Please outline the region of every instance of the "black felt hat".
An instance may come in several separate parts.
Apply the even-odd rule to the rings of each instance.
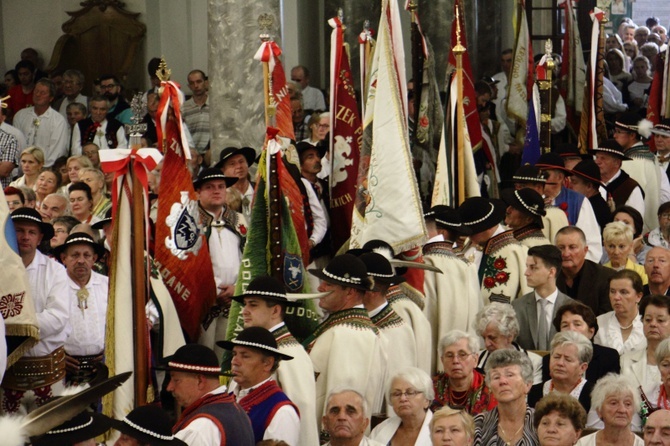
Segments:
[[[121,420],[113,420],[113,428],[126,435],[139,441],[139,444],[147,444],[151,446],[186,446],[186,443],[172,435],[172,424],[169,417],[165,411],[158,406],[150,405],[145,405],[134,409]]]
[[[517,190],[507,189],[502,191],[502,200],[508,205],[526,214],[531,216],[540,222],[542,221],[541,217],[546,215],[544,200],[541,195],[534,190],[529,188],[522,188],[524,189]]]
[[[214,167],[218,169],[221,169],[229,158],[236,155],[243,155],[249,166],[253,165],[256,160],[256,152],[253,148],[249,147],[244,147],[240,148],[234,147],[225,147],[221,152],[219,157],[219,161]]]
[[[505,216],[506,206],[499,200],[494,200],[481,197],[472,197],[465,200],[458,209],[459,216],[463,225],[471,230],[473,235],[485,231],[501,223]]]
[[[615,121],[615,127],[632,133],[639,134],[641,121],[643,121],[639,114],[635,112],[626,111],[622,113]]]
[[[279,351],[275,336],[269,331],[262,327],[248,327],[241,331],[236,338],[228,341],[217,341],[216,344],[221,347],[228,350],[233,350],[234,346],[250,347],[258,349],[270,354],[282,360],[290,360],[294,358]]]
[[[399,284],[406,281],[404,277],[397,275],[392,265],[386,257],[376,252],[369,252],[360,255],[359,259],[366,265],[368,275],[372,277],[375,283],[379,282],[390,286]]]
[[[578,163],[572,170],[573,174],[593,183],[598,186],[602,186],[602,181],[600,172],[599,168],[593,159],[585,159]]]
[[[302,141],[295,144],[295,147],[299,157],[302,157],[303,153],[308,150],[316,150],[320,157],[322,157],[325,155],[327,148],[323,145],[319,144],[315,145],[305,141]]]
[[[541,155],[534,165],[542,170],[559,170],[563,172],[567,175],[571,174],[570,170],[565,168],[565,163],[562,157],[558,154],[553,152],[549,152]]]
[[[202,345],[191,343],[181,347],[171,356],[164,358],[163,364],[155,367],[154,369],[216,376],[222,375],[220,364],[216,355],[210,348]]]
[[[105,225],[112,222],[112,208],[109,208],[105,214],[105,217],[92,225],[91,224],[92,229],[101,230],[103,229]]]
[[[553,151],[563,158],[578,157],[582,157],[583,155],[575,144],[567,143],[563,143],[557,145]]]
[[[631,158],[626,155],[624,149],[616,140],[612,139],[601,141],[598,147],[589,149],[589,153],[594,154],[598,152],[605,153],[620,159],[623,160],[631,160]]]
[[[40,228],[40,230],[43,235],[43,240],[49,240],[54,237],[54,231],[53,226],[49,223],[43,222],[41,216],[37,210],[25,207],[21,207],[13,211],[11,214],[12,221],[19,222],[19,221],[37,224]]]
[[[88,234],[83,232],[75,232],[70,234],[69,234],[63,244],[53,249],[53,256],[60,261],[60,255],[70,246],[82,244],[90,246],[94,251],[98,258],[102,257],[105,253],[105,249]]]
[[[287,295],[283,285],[275,278],[268,276],[259,276],[252,280],[248,285],[246,289],[242,294],[233,297],[231,298],[244,306],[244,299],[251,297],[266,299],[285,304],[288,306],[295,306],[300,304],[297,302],[287,300]]]
[[[66,445],[77,444],[104,434],[113,426],[114,420],[104,415],[97,413],[93,413],[86,410],[67,421],[38,437],[31,438],[31,444],[34,446],[43,446]]]
[[[531,164],[526,164],[519,167],[514,174],[512,178],[512,182],[527,183],[537,183],[546,184],[546,177],[542,173],[539,167],[530,165]]]
[[[670,118],[666,118],[659,123],[655,125],[651,132],[656,135],[667,136],[665,137],[670,137]]]
[[[323,281],[334,284],[366,291],[371,289],[372,282],[368,277],[366,266],[360,259],[351,254],[344,254],[334,257],[324,269],[309,269],[310,273]]]
[[[450,206],[440,205],[430,209],[435,211],[432,217],[438,227],[464,235],[470,235],[472,232],[471,228],[463,225],[459,212]]]
[[[218,180],[222,180],[226,182],[226,187],[230,187],[238,181],[238,178],[234,177],[229,177],[224,175],[219,168],[208,168],[202,170],[198,176],[198,178],[193,183],[195,189],[197,190],[201,188],[204,184],[210,181]]]

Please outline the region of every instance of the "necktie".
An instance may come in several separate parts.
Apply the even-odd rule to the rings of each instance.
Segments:
[[[538,338],[538,349],[545,351],[549,349],[549,331],[547,321],[547,308],[548,301],[545,299],[539,299],[541,309],[540,307],[538,326],[537,334]]]

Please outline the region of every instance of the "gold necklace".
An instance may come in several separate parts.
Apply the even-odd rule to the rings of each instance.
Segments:
[[[506,446],[512,446],[512,442],[523,428],[523,422],[522,424],[518,430],[514,433],[512,437],[509,437],[509,440],[504,438],[508,436],[507,435],[504,429],[500,423],[499,422],[499,426],[502,435],[500,435],[501,439],[504,441]]]

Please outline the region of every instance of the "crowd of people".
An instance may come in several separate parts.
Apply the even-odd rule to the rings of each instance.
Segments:
[[[488,134],[500,173],[496,187],[481,178],[483,196],[467,198],[458,208],[440,205],[425,209],[424,218],[428,238],[416,263],[402,262],[387,240],[369,240],[360,250],[332,245],[328,178],[332,171],[328,143],[331,119],[323,92],[311,85],[307,67],[293,67],[289,87],[303,209],[310,251],[310,281],[318,292],[319,326],[306,337],[291,333],[286,316],[304,304],[274,277],[255,276],[243,293],[235,294],[256,184],[250,173],[259,151],[250,147],[226,147],[212,160],[207,74],[196,68],[186,78],[192,96],[182,104],[185,138],[192,156],[188,164],[209,249],[217,295],[198,336],[154,364],[154,382],[163,395],[158,403],[136,409],[119,421],[88,411],[30,440],[34,444],[95,444],[95,437],[114,428],[121,433],[116,445],[370,445],[615,445],[670,444],[670,118],[653,125],[644,119],[653,72],[667,47],[667,30],[652,18],[644,27],[627,20],[607,39],[605,101],[609,137],[584,153],[567,141],[565,105],[559,97],[552,114],[553,148],[533,165],[521,165],[515,126],[505,117],[506,87],[513,51],[502,51],[500,72],[475,84],[483,133]],[[114,248],[111,185],[114,176],[101,171],[100,151],[127,148],[132,111],[116,75],[100,75],[91,98],[83,95],[84,77],[77,69],[45,74],[38,69],[36,52],[29,48],[4,79],[9,98],[0,110],[0,176],[35,308],[41,339],[8,369],[0,348],[0,415],[27,414],[61,394],[69,386],[95,381],[104,370],[110,259]],[[141,96],[146,109],[142,147],[156,147],[156,113],[159,101],[158,59],[151,59],[147,68],[153,86]],[[157,225],[161,164],[149,174],[151,220]],[[233,340],[225,337],[232,301],[240,305],[242,330]],[[162,314],[149,304],[146,322],[157,329]],[[230,369],[221,366],[224,357],[230,358]]]

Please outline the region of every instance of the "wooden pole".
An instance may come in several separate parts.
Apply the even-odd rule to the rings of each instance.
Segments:
[[[134,161],[134,154],[132,156],[130,173],[132,180],[132,188],[131,223],[132,227],[131,242],[132,258],[133,310],[134,359],[135,366],[134,377],[134,407],[144,406],[147,402],[148,372],[148,358],[149,354],[148,341],[148,332],[145,308],[147,300],[147,281],[145,261],[145,226],[144,189],[138,177],[136,171],[145,167]],[[136,149],[140,147],[139,136],[131,136],[131,148]]]
[[[456,17],[456,21],[457,31],[456,29],[457,40],[456,44],[452,49],[455,55],[457,66],[456,65],[457,87],[457,104],[456,108],[457,120],[457,194],[455,198],[459,206],[465,199],[465,180],[464,175],[465,171],[464,158],[465,154],[464,145],[464,132],[465,120],[463,104],[463,83],[462,56],[466,49],[461,43],[460,15],[459,8],[455,9]]]

